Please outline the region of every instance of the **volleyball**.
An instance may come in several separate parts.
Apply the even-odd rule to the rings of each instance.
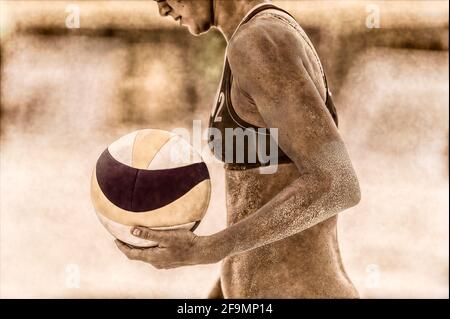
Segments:
[[[97,215],[104,227],[115,237],[125,243],[138,247],[152,247],[158,243],[133,236],[130,231],[133,226],[144,226],[155,230],[186,229],[193,231],[198,225],[204,216],[209,205],[211,186],[208,169],[201,157],[186,140],[175,134],[167,131],[151,129],[146,129],[133,132],[120,138],[108,146],[99,157],[93,171],[91,182],[91,199]]]

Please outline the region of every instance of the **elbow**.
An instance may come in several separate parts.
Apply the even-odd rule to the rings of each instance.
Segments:
[[[332,197],[336,202],[336,206],[343,210],[353,207],[359,204],[361,200],[361,191],[359,182],[356,174],[352,171],[351,173],[343,174],[338,177],[333,178],[334,182],[332,180],[329,190],[332,195]]]
[[[356,176],[355,175],[355,180],[352,185],[351,188],[351,194],[349,200],[349,208],[352,207],[353,207],[359,204],[361,200],[361,191],[359,182]]]
[[[359,181],[355,173],[351,171],[351,173],[346,175],[345,182],[342,182],[340,187],[342,195],[342,201],[344,205],[344,209],[350,208],[355,206],[359,204],[361,200],[361,191]]]
[[[361,200],[361,191],[359,181],[353,168],[347,168],[342,170],[336,169],[331,172],[333,173],[322,171],[316,172],[316,174],[312,174],[304,175],[309,186],[314,189],[314,193],[318,197],[326,198],[327,202],[338,211],[341,211],[355,206],[359,204]]]

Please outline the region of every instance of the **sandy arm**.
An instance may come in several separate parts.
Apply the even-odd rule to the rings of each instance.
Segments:
[[[360,199],[359,183],[344,144],[330,115],[327,110],[323,100],[306,70],[301,56],[298,55],[306,44],[280,24],[267,22],[259,25],[255,23],[243,26],[228,47],[228,56],[234,79],[240,89],[245,91],[254,101],[268,128],[279,128],[279,145],[294,162],[300,173],[300,177],[290,184],[265,205],[248,217],[211,237],[222,257],[249,250],[277,241],[302,231],[319,223],[358,203]]]

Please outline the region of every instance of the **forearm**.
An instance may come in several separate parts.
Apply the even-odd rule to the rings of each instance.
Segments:
[[[253,249],[285,238],[307,229],[356,204],[359,200],[359,185],[350,162],[346,160],[347,156],[341,156],[340,152],[347,152],[341,149],[333,156],[329,156],[327,163],[321,163],[320,169],[302,175],[292,183],[285,188],[260,209],[241,221],[216,234],[212,235],[211,238],[222,257]]]

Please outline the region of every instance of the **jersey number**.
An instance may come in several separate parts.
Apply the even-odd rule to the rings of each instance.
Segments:
[[[220,115],[222,111],[222,109],[225,103],[224,93],[222,91],[219,96],[218,103],[219,103],[219,107],[216,113],[216,115],[214,119],[214,122],[220,122],[222,121],[222,117]]]

